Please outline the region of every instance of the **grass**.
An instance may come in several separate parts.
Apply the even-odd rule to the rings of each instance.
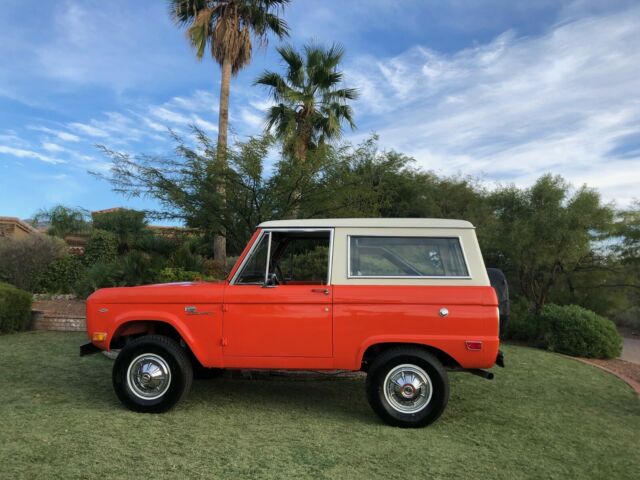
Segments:
[[[503,479],[534,478],[636,478],[640,467],[640,403],[630,388],[611,375],[561,356],[522,347],[505,346],[507,369],[498,369],[492,382],[463,373],[451,374],[452,393],[448,409],[437,423],[425,429],[403,430],[382,425],[366,403],[362,378],[296,379],[283,378],[241,379],[225,378],[195,382],[189,398],[175,410],[163,415],[136,414],[122,408],[111,389],[111,361],[101,355],[78,358],[77,347],[85,339],[82,334],[31,332],[0,337],[0,478],[217,478],[428,478],[432,479],[481,478]]]

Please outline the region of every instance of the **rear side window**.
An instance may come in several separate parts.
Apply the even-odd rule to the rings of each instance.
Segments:
[[[468,277],[469,275],[460,243],[458,238],[441,237],[349,236],[349,277]]]

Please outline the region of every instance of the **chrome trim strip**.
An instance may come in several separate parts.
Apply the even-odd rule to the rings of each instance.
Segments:
[[[230,286],[236,283],[237,278],[242,271],[245,265],[259,244],[266,232],[263,230],[251,247],[249,251],[245,257],[242,263],[236,271],[233,277],[230,281]]]
[[[267,252],[266,267],[264,279],[264,285],[267,285],[269,272],[270,260],[271,249],[272,239],[272,232],[268,232],[268,237]]]
[[[438,279],[467,280],[473,278],[462,241],[462,237],[453,235],[449,236],[423,236],[401,235],[385,235],[369,234],[353,235],[347,234],[347,279]],[[393,238],[431,238],[454,239],[458,239],[466,269],[469,275],[463,276],[446,276],[426,275],[422,276],[406,275],[395,276],[391,275],[352,275],[350,269],[351,247],[351,237],[370,237]]]

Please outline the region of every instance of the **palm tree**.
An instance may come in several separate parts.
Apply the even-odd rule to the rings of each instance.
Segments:
[[[338,44],[334,44],[327,49],[315,44],[305,45],[302,54],[289,45],[282,46],[277,49],[286,67],[285,75],[266,70],[253,84],[266,86],[276,104],[267,112],[266,129],[274,132],[276,137],[284,143],[285,152],[292,156],[295,161],[304,162],[308,152],[329,141],[342,136],[342,126],[345,122],[354,130],[353,112],[347,101],[354,100],[358,97],[357,89],[341,87],[343,73],[337,69],[344,55],[344,48]]]
[[[288,25],[278,14],[291,0],[169,0],[171,13],[174,20],[180,27],[187,27],[187,35],[196,52],[197,59],[202,59],[208,46],[212,56],[221,67],[222,75],[220,93],[217,150],[217,158],[219,162],[226,162],[230,86],[231,76],[236,74],[250,63],[252,54],[252,40],[256,39],[259,45],[266,45],[268,33],[274,33],[279,39],[288,35]],[[222,262],[226,262],[226,240],[224,235],[218,235],[214,241],[214,258]],[[224,200],[225,193],[222,185],[219,192]]]

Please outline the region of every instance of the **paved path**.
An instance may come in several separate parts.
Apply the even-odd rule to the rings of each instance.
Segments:
[[[633,338],[623,337],[623,349],[620,359],[633,363],[640,364],[640,339]]]

